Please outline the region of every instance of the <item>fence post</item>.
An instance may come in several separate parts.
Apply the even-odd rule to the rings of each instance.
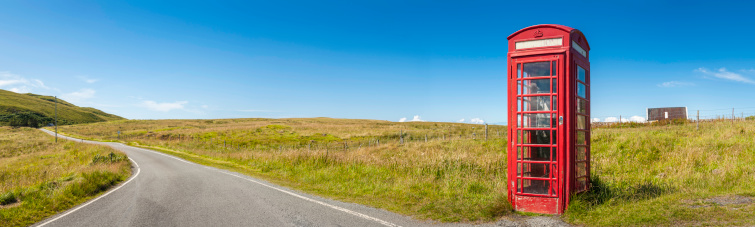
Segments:
[[[400,144],[403,144],[403,130],[400,130]]]
[[[697,119],[696,123],[697,121],[696,130],[699,130],[699,120],[700,122],[699,117],[699,110],[697,110]]]
[[[486,122],[485,127],[485,141],[489,140],[488,139],[488,125]]]
[[[425,142],[429,141],[428,140],[428,137],[426,133],[425,138]]]

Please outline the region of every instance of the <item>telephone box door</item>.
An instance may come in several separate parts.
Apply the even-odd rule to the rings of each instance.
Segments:
[[[512,124],[513,142],[510,150],[516,152],[515,167],[514,195],[516,210],[529,212],[544,213],[559,213],[559,207],[563,206],[561,196],[564,191],[563,181],[564,157],[565,150],[564,141],[559,140],[561,133],[565,133],[562,127],[564,112],[561,103],[564,99],[558,94],[563,90],[559,85],[563,84],[563,76],[564,55],[560,54],[529,57],[512,58],[511,63],[514,69],[510,78],[516,83],[510,83],[510,91],[516,93],[509,96],[511,115],[516,124]]]

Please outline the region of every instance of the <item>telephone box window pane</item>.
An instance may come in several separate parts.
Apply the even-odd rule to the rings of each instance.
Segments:
[[[579,178],[577,181],[577,190],[579,191],[586,190],[587,188],[587,183],[586,178],[582,177],[584,178]]]
[[[557,79],[552,79],[552,81],[553,93],[557,93],[558,91],[557,83]]]
[[[550,147],[522,147],[523,153],[522,151],[523,159],[523,160],[530,161],[550,161]]]
[[[551,102],[550,97],[552,96],[532,96],[528,97],[523,97],[523,104],[524,106],[523,111],[550,111],[551,109]]]
[[[547,113],[539,113],[537,114],[523,114],[522,119],[522,126],[525,128],[550,128],[550,118],[551,114]]]
[[[549,181],[545,180],[537,180],[523,179],[522,192],[522,193],[547,195],[548,191],[550,187]]]
[[[558,126],[557,114],[553,114],[551,120],[551,127],[553,128],[557,128]]]
[[[522,131],[520,130],[518,130],[517,135],[517,144],[522,144],[522,140],[523,136],[522,135]]]
[[[522,130],[523,134],[520,139],[521,139],[522,144],[549,144],[550,142],[550,131],[548,130]]]
[[[578,80],[583,81],[581,82],[586,82],[586,73],[585,68],[584,70],[581,66],[577,66],[578,70]]]
[[[521,78],[522,73],[521,68],[521,64],[517,64],[517,78]]]
[[[524,63],[523,66],[523,76],[524,78],[531,77],[550,76],[551,74],[550,66],[549,62],[534,62],[530,63]]]
[[[577,151],[576,158],[577,156],[577,161],[582,161],[586,160],[586,152],[587,148],[583,146],[579,146],[577,147]]]
[[[577,129],[586,129],[586,116],[581,115],[577,115]]]
[[[522,168],[522,163],[517,163],[517,176],[521,177],[523,173]]]
[[[517,122],[517,127],[521,128],[522,126],[522,118],[521,114],[518,114],[517,116],[517,120],[518,124]]]
[[[552,136],[553,140],[552,139],[551,144],[555,145],[556,143],[557,145],[557,130],[553,130],[552,132],[553,138]]]
[[[517,107],[518,105],[517,109],[518,107],[517,111],[519,112],[523,111],[523,108],[522,97],[517,97]]]
[[[517,147],[517,160],[522,160],[522,147]]]
[[[586,163],[584,162],[578,162],[577,165],[577,177],[584,176],[586,176]]]
[[[552,75],[556,76],[557,74],[557,66],[556,61],[552,61]]]
[[[586,86],[583,84],[578,82],[577,85],[577,94],[579,97],[586,98]]]
[[[550,170],[549,168],[550,164],[544,163],[519,163],[523,165],[521,165],[521,171],[523,171],[522,175],[523,177],[544,178],[549,178],[550,176]]]
[[[517,94],[520,95],[522,94],[522,85],[521,87],[522,82],[521,81],[517,81]]]
[[[553,110],[556,111],[558,110],[558,103],[557,96],[553,96]]]
[[[534,80],[523,80],[524,82],[522,90],[523,90],[523,94],[535,94],[550,93],[550,79],[536,79]]]
[[[557,178],[558,171],[556,167],[556,164],[551,164],[551,174],[552,172],[551,178],[555,179],[556,178]],[[555,188],[555,185],[554,186]]]
[[[557,147],[552,147],[552,160],[553,162],[557,161]],[[555,167],[554,168],[555,170]]]
[[[576,144],[581,145],[585,145],[586,143],[586,139],[585,132],[583,131],[577,131],[576,142]]]
[[[518,179],[517,186],[517,192],[521,193],[522,191],[522,179]]]
[[[588,102],[587,100],[579,99],[577,99],[577,111],[578,113],[587,114]]]

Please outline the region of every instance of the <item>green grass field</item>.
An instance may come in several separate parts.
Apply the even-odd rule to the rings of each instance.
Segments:
[[[38,130],[29,128],[20,128],[0,127],[0,226],[27,226],[79,204],[103,192],[112,186],[130,177],[130,163],[125,155],[109,147],[71,142],[64,140],[55,143],[54,138]]]
[[[360,203],[424,219],[443,221],[485,222],[515,214],[506,200],[506,130],[504,126],[490,126],[486,142],[482,125],[423,122],[400,123],[383,121],[316,118],[312,119],[239,119],[205,120],[114,121],[61,127],[63,132],[85,138],[101,140],[119,140],[135,145],[149,147],[196,162],[228,169],[259,177],[308,192],[345,201]],[[612,225],[755,225],[755,154],[755,120],[733,122],[725,121],[703,122],[697,131],[694,124],[658,125],[625,125],[594,129],[592,136],[592,168],[593,190],[577,196],[561,219],[572,224],[601,226]]]

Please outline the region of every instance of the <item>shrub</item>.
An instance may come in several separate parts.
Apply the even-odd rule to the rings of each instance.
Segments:
[[[11,204],[17,202],[17,199],[14,193],[12,192],[8,192],[0,196],[0,205],[6,205]]]

